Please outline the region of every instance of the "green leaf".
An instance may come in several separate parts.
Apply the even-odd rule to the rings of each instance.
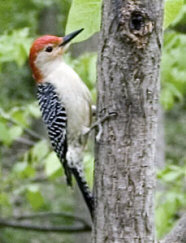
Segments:
[[[16,163],[13,169],[20,178],[33,178],[35,175],[35,169],[31,166],[25,161],[26,162],[20,162]]]
[[[91,189],[93,186],[93,176],[94,172],[93,174],[94,168],[94,160],[93,155],[89,152],[88,152],[84,154],[84,158],[83,163],[84,163],[85,173],[86,179]]]
[[[0,193],[0,204],[1,206],[5,206],[10,205],[9,199],[7,194],[3,192],[4,193]]]
[[[100,30],[101,14],[101,0],[73,0],[69,14],[65,33],[68,34],[74,31],[79,29],[84,28],[84,30],[78,37],[74,39],[73,43],[82,41],[87,39]]]
[[[62,176],[61,170],[62,172],[62,167],[60,162],[55,153],[53,152],[46,158],[45,163],[45,172],[48,177],[55,177]]]
[[[29,36],[29,30],[28,28],[24,28],[19,30],[14,30],[9,33],[6,33],[0,37],[0,62],[7,62],[14,61],[16,62],[18,66],[22,66],[26,61],[28,56],[30,46],[32,41],[31,38],[27,37]]]
[[[186,78],[185,80],[186,74],[185,66],[186,58],[186,36],[182,34],[179,34],[175,32],[171,31],[172,32],[166,32],[164,37],[164,48],[162,57],[161,70],[162,84],[161,101],[165,109],[169,109],[172,108],[175,103],[182,101],[185,96],[186,92]]]
[[[173,171],[171,172],[170,172],[164,175],[163,180],[166,182],[173,182],[178,179],[181,175],[181,173],[176,172],[178,171]]]
[[[30,185],[27,187],[27,191],[26,195],[27,199],[31,205],[34,210],[36,210],[42,208],[43,205],[44,207],[44,199],[40,191],[38,186],[36,185]]]
[[[35,118],[40,118],[41,116],[41,114],[38,104],[34,102],[34,103],[28,105],[27,108],[27,109],[31,115]]]
[[[14,126],[9,129],[9,134],[12,141],[21,136],[21,135],[23,131],[23,129],[19,126]]]
[[[82,55],[75,59],[74,59],[68,54],[67,53],[64,57],[66,62],[78,73],[81,78],[86,84],[91,92],[94,88],[95,89],[96,78],[96,74],[97,54],[93,52],[94,53],[87,53]]]
[[[9,134],[9,130],[7,126],[2,122],[0,122],[0,142],[1,140],[4,144],[9,145],[11,143],[11,139]]]
[[[184,178],[186,169],[185,167],[181,167],[172,165],[168,165],[164,170],[160,171],[157,173],[157,177],[163,181],[167,182],[167,183],[171,182],[175,183],[178,179]]]
[[[11,118],[17,122],[18,123],[24,126],[27,126],[28,124],[28,114],[26,110],[19,107],[15,107],[11,110],[10,114]]]
[[[40,161],[45,158],[46,155],[48,154],[49,150],[48,142],[45,140],[43,140],[37,143],[36,144],[33,148],[31,152],[31,155],[34,162]]]
[[[162,193],[160,198],[158,199],[160,200],[157,204],[156,213],[155,211],[156,222],[156,226],[158,238],[161,238],[166,232],[170,231],[171,226],[172,227],[175,220],[175,218],[174,218],[180,207],[180,206],[184,207],[185,203],[185,198],[184,200],[183,194],[180,194],[176,191],[169,191],[165,193],[165,192]],[[162,223],[163,221],[163,225]]]
[[[97,57],[96,53],[89,53],[84,55],[83,55],[78,58],[76,63],[75,64],[74,68],[78,73],[82,79],[86,84],[89,88],[89,89],[93,89],[95,87],[96,79],[96,67]]]
[[[166,85],[166,87],[162,89],[161,94],[160,101],[164,108],[164,109],[168,110],[171,109],[174,104],[174,97],[175,97],[179,100],[181,101],[183,97],[180,91],[172,84],[167,82]]]
[[[165,5],[164,22],[164,29],[165,29],[175,20],[183,5],[184,0],[166,0]]]
[[[18,162],[20,163],[16,163],[13,169],[14,169],[14,171],[19,173],[20,172],[24,171],[26,168],[28,164],[26,163],[28,162]]]
[[[8,127],[6,123],[4,122],[0,122],[0,141],[1,141],[6,145],[11,145],[12,142],[22,134],[22,128],[18,126],[16,126]]]

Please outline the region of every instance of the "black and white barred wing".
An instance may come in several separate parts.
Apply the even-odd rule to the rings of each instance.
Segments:
[[[40,109],[42,113],[42,116],[43,120],[47,127],[48,131],[48,133],[52,146],[58,157],[63,164],[67,178],[67,183],[71,185],[71,173],[68,167],[67,166],[66,158],[67,146],[67,117],[65,107],[63,106],[56,93],[53,85],[49,83],[45,83],[43,84],[39,84],[38,86],[37,97],[39,101]]]

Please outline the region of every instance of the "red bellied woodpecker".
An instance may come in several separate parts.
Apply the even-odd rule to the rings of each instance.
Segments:
[[[43,120],[46,125],[51,144],[62,164],[65,172],[68,184],[71,185],[72,181],[71,174],[74,175],[92,216],[93,206],[93,198],[83,174],[82,153],[87,140],[85,135],[91,124],[91,97],[88,89],[74,70],[63,61],[62,56],[70,41],[84,29],[80,29],[64,37],[59,37],[48,35],[43,36],[35,40],[30,50],[29,62],[33,73],[33,76],[37,84],[37,95]]]

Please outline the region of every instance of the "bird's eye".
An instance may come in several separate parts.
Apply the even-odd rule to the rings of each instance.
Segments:
[[[52,46],[48,46],[45,50],[47,52],[52,52],[53,48]]]

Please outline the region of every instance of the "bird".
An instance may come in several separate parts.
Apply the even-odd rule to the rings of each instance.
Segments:
[[[67,182],[68,185],[72,186],[72,174],[75,178],[89,210],[92,217],[94,200],[85,178],[83,170],[83,151],[87,142],[87,132],[91,126],[92,118],[92,114],[91,107],[92,103],[91,96],[89,89],[74,70],[70,66],[66,64],[62,57],[69,45],[70,41],[83,31],[83,29],[79,29],[63,37],[48,35],[41,36],[34,41],[30,49],[29,62],[33,76],[36,82],[37,90],[37,97],[43,120],[46,126],[52,147],[63,166]]]

